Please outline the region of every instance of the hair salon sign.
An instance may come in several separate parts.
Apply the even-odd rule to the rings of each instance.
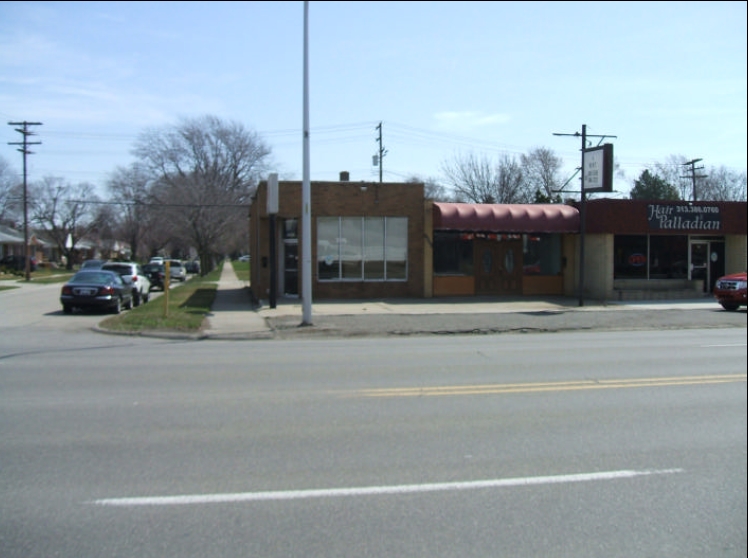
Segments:
[[[708,231],[716,231],[721,229],[721,221],[720,208],[716,206],[669,204],[648,204],[647,208],[649,225],[650,229],[665,230]]]

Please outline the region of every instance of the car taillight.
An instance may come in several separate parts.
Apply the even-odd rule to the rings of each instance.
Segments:
[[[113,287],[109,286],[104,286],[99,289],[100,294],[105,295],[111,295],[115,294],[115,290]]]
[[[61,292],[62,294],[67,295],[71,295],[72,293],[72,288],[68,286],[63,286]]]
[[[136,283],[137,282],[138,276],[137,275],[133,275],[132,278],[133,283]]]

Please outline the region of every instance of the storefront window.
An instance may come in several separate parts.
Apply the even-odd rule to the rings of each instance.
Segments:
[[[404,217],[390,217],[386,219],[386,234],[385,243],[386,271],[385,279],[389,280],[407,280],[407,257],[408,235],[408,219]]]
[[[385,274],[385,239],[384,220],[381,218],[364,218],[365,233],[364,240],[364,280],[383,279]]]
[[[614,239],[614,279],[629,279],[633,278],[646,279],[686,279],[688,275],[688,238],[684,235],[617,235]]]
[[[651,235],[649,238],[650,242],[649,253],[649,278],[673,278],[686,279],[688,274],[688,241],[687,236],[669,236]]]
[[[340,279],[340,259],[338,246],[340,237],[339,228],[339,219],[336,217],[321,217],[317,219],[317,244],[318,276],[319,280],[334,279]]]
[[[454,275],[473,275],[473,239],[472,235],[460,233],[436,231],[434,235],[433,250],[433,263],[435,274]]]
[[[399,217],[319,217],[317,221],[318,250],[317,255],[318,280],[365,280],[382,281],[407,279],[408,219]]]
[[[643,235],[617,235],[614,239],[614,279],[631,279],[638,278],[643,279],[647,278],[647,236]]]
[[[339,252],[341,263],[341,277],[345,279],[362,279],[362,266],[363,258],[362,235],[362,218],[341,218],[341,236],[339,244]]]
[[[524,275],[558,275],[561,271],[561,236],[558,234],[525,234],[523,238],[523,271]]]

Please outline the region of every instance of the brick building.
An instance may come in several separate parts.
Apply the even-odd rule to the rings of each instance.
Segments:
[[[724,274],[747,270],[747,202],[682,202],[600,199],[586,201],[584,266],[580,266],[581,213],[575,204],[465,204],[425,201],[423,184],[351,182],[344,171],[339,182],[312,182],[310,186],[312,299],[427,298],[445,296],[582,296],[594,300],[656,299],[681,298],[709,295],[717,278]],[[301,217],[302,183],[298,181],[278,182],[278,212],[272,220],[267,209],[268,183],[260,183],[250,210],[251,287],[256,298],[268,299],[274,284],[276,296],[298,296],[301,291]],[[269,242],[272,226],[275,234],[274,245]]]
[[[424,185],[416,183],[369,183],[348,181],[348,173],[342,173],[339,182],[312,182],[310,187],[312,264],[312,299],[405,297],[420,298],[425,297],[425,230]],[[275,217],[275,267],[270,243],[271,217],[267,212],[268,182],[260,182],[250,209],[250,228],[251,284],[253,292],[259,299],[267,298],[271,290],[271,276],[275,275],[278,296],[297,296],[301,291],[301,214],[302,184],[298,181],[278,181],[278,212]]]

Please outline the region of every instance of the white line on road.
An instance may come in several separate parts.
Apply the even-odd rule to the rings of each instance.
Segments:
[[[634,471],[630,470],[548,476],[457,482],[343,488],[253,492],[218,494],[168,496],[156,497],[128,497],[93,500],[87,503],[105,506],[131,507],[136,506],[158,506],[261,501],[272,501],[339,497],[422,493],[427,492],[468,490],[509,487],[611,480],[642,476],[681,473],[683,469]]]

